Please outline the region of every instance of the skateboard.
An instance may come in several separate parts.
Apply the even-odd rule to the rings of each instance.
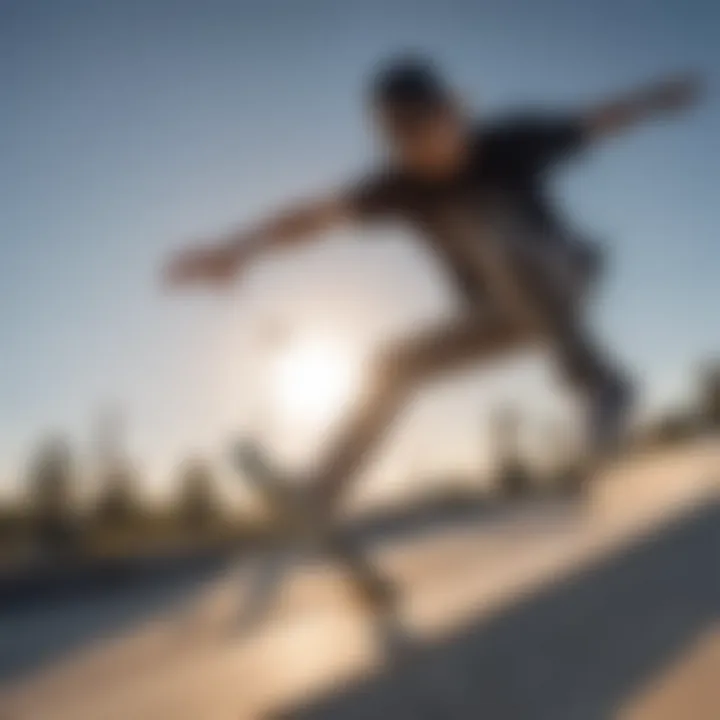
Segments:
[[[274,597],[278,594],[285,575],[300,558],[310,554],[318,554],[330,557],[347,571],[355,591],[363,606],[371,612],[384,644],[396,654],[404,644],[396,615],[397,590],[393,582],[383,575],[364,553],[360,545],[333,523],[327,513],[318,508],[310,493],[290,485],[273,467],[257,444],[246,439],[233,448],[233,463],[269,507],[273,520],[264,550],[257,559],[251,591],[251,599],[240,622],[241,628],[248,629],[257,624],[272,605]]]

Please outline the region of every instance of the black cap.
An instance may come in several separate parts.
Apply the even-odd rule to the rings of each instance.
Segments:
[[[393,60],[382,67],[376,74],[371,85],[371,101],[377,105],[418,111],[441,107],[449,104],[451,94],[435,65],[427,59],[416,56],[405,56]]]

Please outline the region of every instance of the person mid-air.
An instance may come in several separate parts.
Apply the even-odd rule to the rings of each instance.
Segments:
[[[173,287],[195,284],[224,284],[240,275],[259,256],[314,240],[323,232],[341,224],[396,220],[405,221],[445,267],[459,292],[462,308],[454,321],[400,341],[378,355],[370,390],[356,407],[312,479],[321,499],[332,500],[346,484],[414,390],[430,378],[463,365],[540,344],[550,346],[569,384],[579,393],[587,412],[587,434],[592,457],[603,458],[614,449],[624,430],[632,395],[629,381],[587,330],[583,303],[599,267],[599,252],[571,230],[548,202],[544,189],[549,169],[603,139],[659,115],[691,105],[699,90],[694,78],[671,79],[577,113],[539,113],[518,115],[489,124],[469,115],[433,65],[422,59],[401,59],[378,71],[370,87],[370,107],[389,154],[373,174],[316,200],[300,204],[258,225],[177,254],[166,267],[166,281]]]

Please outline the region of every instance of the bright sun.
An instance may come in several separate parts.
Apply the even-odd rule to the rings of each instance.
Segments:
[[[276,406],[287,421],[315,425],[322,425],[330,421],[358,388],[357,365],[347,350],[337,343],[313,337],[301,339],[286,348],[275,363],[273,385]]]

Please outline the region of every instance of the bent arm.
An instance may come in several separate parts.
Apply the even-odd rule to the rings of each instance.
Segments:
[[[321,233],[351,219],[353,215],[352,203],[342,199],[328,198],[301,204],[275,215],[253,227],[231,232],[216,238],[212,243],[184,250],[173,257],[165,269],[164,278],[171,287],[195,283],[226,284],[251,263],[264,254],[289,246],[295,246],[314,239]]]
[[[238,253],[247,259],[271,251],[299,245],[316,239],[320,234],[350,221],[354,215],[351,205],[343,197],[327,197],[316,200],[302,203],[275,214],[252,228],[232,232],[221,239],[228,247],[237,249]]]
[[[583,123],[587,136],[591,139],[602,138],[622,132],[648,120],[691,107],[699,99],[701,92],[701,82],[697,76],[685,76],[668,79],[640,89],[590,109],[583,115]]]

